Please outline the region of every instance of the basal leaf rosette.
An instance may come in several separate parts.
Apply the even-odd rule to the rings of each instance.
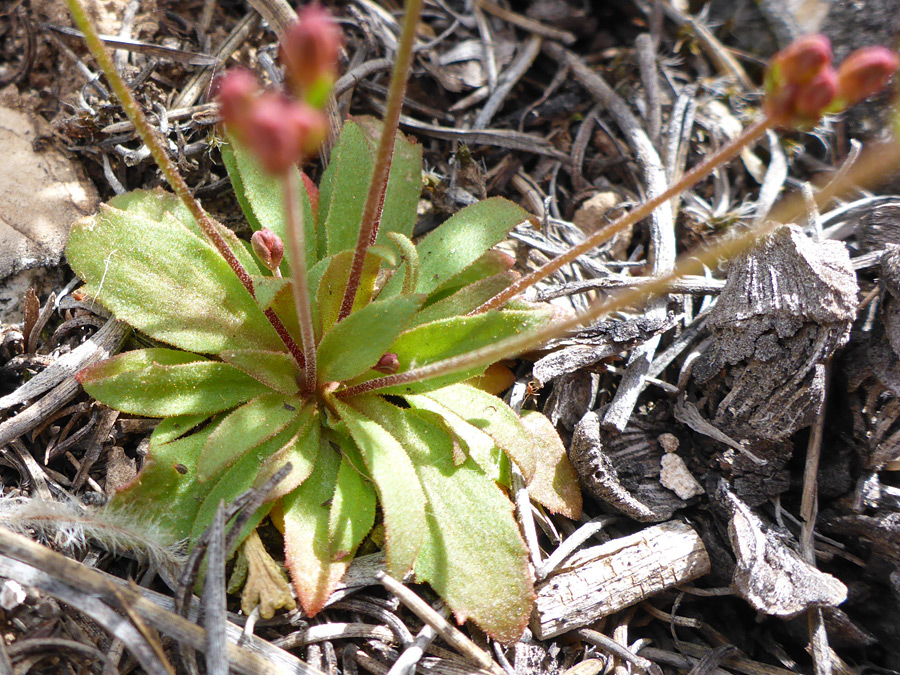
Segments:
[[[297,340],[289,254],[281,261],[281,278],[256,260],[250,247],[221,227],[226,242],[254,281],[251,295],[174,197],[158,190],[125,194],[73,227],[67,251],[71,266],[85,281],[88,295],[161,346],[124,353],[77,374],[88,393],[124,413],[163,418],[150,438],[149,454],[140,475],[112,499],[113,504],[142,509],[168,526],[173,538],[196,541],[211,521],[217,504],[261,483],[290,461],[292,471],[244,530],[247,535],[268,515],[284,533],[286,563],[300,604],[309,616],[321,610],[375,523],[383,523],[388,573],[429,583],[461,619],[470,619],[501,641],[515,640],[524,629],[534,596],[527,555],[508,494],[510,461],[522,472],[535,499],[549,509],[577,518],[581,503],[573,472],[550,422],[526,423],[501,400],[472,384],[485,366],[355,395],[342,394],[360,383],[440,361],[544,325],[553,315],[546,307],[518,304],[472,316],[465,316],[514,280],[509,258],[491,249],[529,215],[514,203],[496,197],[466,208],[414,245],[411,238],[421,181],[421,149],[398,134],[378,239],[367,257],[352,313],[337,321],[348,275],[379,123],[362,117],[347,123],[318,188],[296,170],[289,175],[302,189],[307,226],[304,252],[315,327],[316,391],[304,394],[299,384],[302,369],[264,313],[270,309]],[[282,185],[259,168],[252,156],[231,139],[222,154],[250,226],[283,235]]]

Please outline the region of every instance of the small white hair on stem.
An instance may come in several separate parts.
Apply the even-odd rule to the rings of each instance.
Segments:
[[[50,542],[65,550],[84,550],[92,543],[114,555],[128,554],[141,562],[146,562],[160,570],[164,577],[172,574],[176,578],[186,559],[184,541],[178,541],[158,522],[127,508],[104,506],[93,507],[84,505],[74,499],[51,502],[20,496],[0,496],[0,525],[18,533],[30,536],[36,535],[39,540]]]

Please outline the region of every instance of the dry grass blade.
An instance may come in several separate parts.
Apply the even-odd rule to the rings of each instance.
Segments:
[[[210,538],[207,553],[207,562],[203,593],[203,622],[207,637],[205,652],[207,672],[213,675],[227,675],[229,669],[226,654],[225,626],[227,622],[226,612],[225,545],[225,503],[220,501],[210,529]]]
[[[498,675],[503,675],[504,671],[492,658],[446,619],[432,608],[423,600],[401,583],[383,572],[378,572],[375,578],[422,620],[430,626],[449,644],[481,668],[488,670]]]
[[[0,547],[4,557],[45,573],[47,577],[72,589],[74,593],[69,599],[77,606],[85,593],[118,606],[120,597],[150,626],[202,651],[206,644],[206,631],[187,620],[168,611],[148,600],[141,593],[120,585],[114,578],[54,552],[27,538],[0,528]],[[242,633],[240,627],[229,624],[227,634],[229,641],[226,648],[226,655],[231,668],[237,672],[253,675],[260,673],[292,673],[296,675],[321,675],[321,673],[288,654],[264,641],[251,637],[247,643],[240,646],[236,644]],[[27,574],[20,566],[12,576],[27,578]],[[161,672],[157,664],[148,663],[147,672]]]

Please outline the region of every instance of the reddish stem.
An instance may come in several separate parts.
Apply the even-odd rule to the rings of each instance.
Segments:
[[[718,167],[728,162],[739,154],[742,149],[762,136],[773,124],[770,119],[764,118],[748,126],[738,138],[724,146],[682,176],[679,180],[657,196],[641,204],[617,220],[598,231],[581,243],[549,261],[539,268],[518,280],[498,294],[471,312],[470,315],[501,307],[509,300],[562,267],[616,234],[652,214],[655,209],[694,185]]]
[[[376,241],[386,188],[389,177],[395,139],[405,91],[411,66],[416,28],[424,0],[408,0],[395,62],[391,78],[383,127],[376,154],[374,169],[365,204],[360,228],[348,279],[338,316],[338,322],[350,314],[360,285],[367,249]]]
[[[217,224],[204,210],[191,193],[186,183],[169,156],[164,146],[156,136],[157,132],[149,123],[129,88],[116,70],[107,51],[86,14],[80,0],[67,0],[70,12],[75,22],[84,35],[86,44],[109,82],[123,109],[172,189],[192,215],[205,235],[225,260],[251,296],[256,298],[252,279],[235,256],[217,229]],[[304,363],[300,350],[276,315],[271,310],[264,313],[288,350],[303,368]]]
[[[286,219],[286,232],[291,259],[291,266],[293,286],[293,296],[299,325],[303,357],[302,365],[304,374],[302,389],[308,396],[315,391],[317,378],[316,349],[315,334],[309,298],[305,252],[301,243],[305,241],[303,214],[297,187],[288,172],[282,178]]]

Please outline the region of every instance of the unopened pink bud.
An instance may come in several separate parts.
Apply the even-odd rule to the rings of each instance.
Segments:
[[[295,102],[290,109],[288,119],[299,132],[300,150],[303,156],[315,156],[326,137],[327,133],[327,121],[323,112],[302,102]]]
[[[216,95],[220,103],[220,112],[225,123],[237,127],[243,126],[252,105],[253,100],[258,93],[259,87],[256,77],[248,70],[241,68],[236,68],[229,71],[217,80],[216,87]]]
[[[372,369],[385,374],[395,374],[399,369],[399,361],[397,353],[386,353],[380,358],[378,362]]]
[[[318,107],[323,106],[328,92],[336,77],[339,55],[344,40],[339,27],[331,18],[329,12],[315,2],[298,11],[298,19],[285,33],[282,39],[281,50],[282,59],[285,65],[288,78],[297,95]]]
[[[772,59],[772,65],[778,68],[780,77],[780,83],[785,84],[791,83],[801,85],[811,81],[823,67],[830,64],[832,59],[832,50],[828,38],[820,34],[811,34],[800,37],[775,55]]]
[[[278,269],[281,263],[284,252],[284,244],[280,237],[274,232],[266,227],[254,232],[251,238],[251,244],[254,251],[260,260],[270,271],[274,271]]]
[[[767,92],[765,102],[765,109],[766,115],[776,123],[776,125],[783,127],[790,127],[795,114],[795,106],[797,94],[799,88],[795,83],[775,88],[773,91]]]
[[[795,106],[796,112],[801,118],[805,118],[810,121],[818,120],[835,97],[837,90],[837,74],[831,66],[825,66],[810,81],[800,87],[796,95]]]
[[[890,79],[900,66],[900,58],[897,53],[884,47],[870,47],[857,50],[850,54],[839,67],[837,73],[837,94],[847,105],[851,105],[864,99],[882,90]]]
[[[314,154],[324,138],[326,125],[323,113],[299,102],[293,101],[273,92],[269,92],[262,95],[255,100],[245,122],[243,133],[243,140],[254,152],[266,171],[276,174],[282,174],[296,164],[302,156]]]

